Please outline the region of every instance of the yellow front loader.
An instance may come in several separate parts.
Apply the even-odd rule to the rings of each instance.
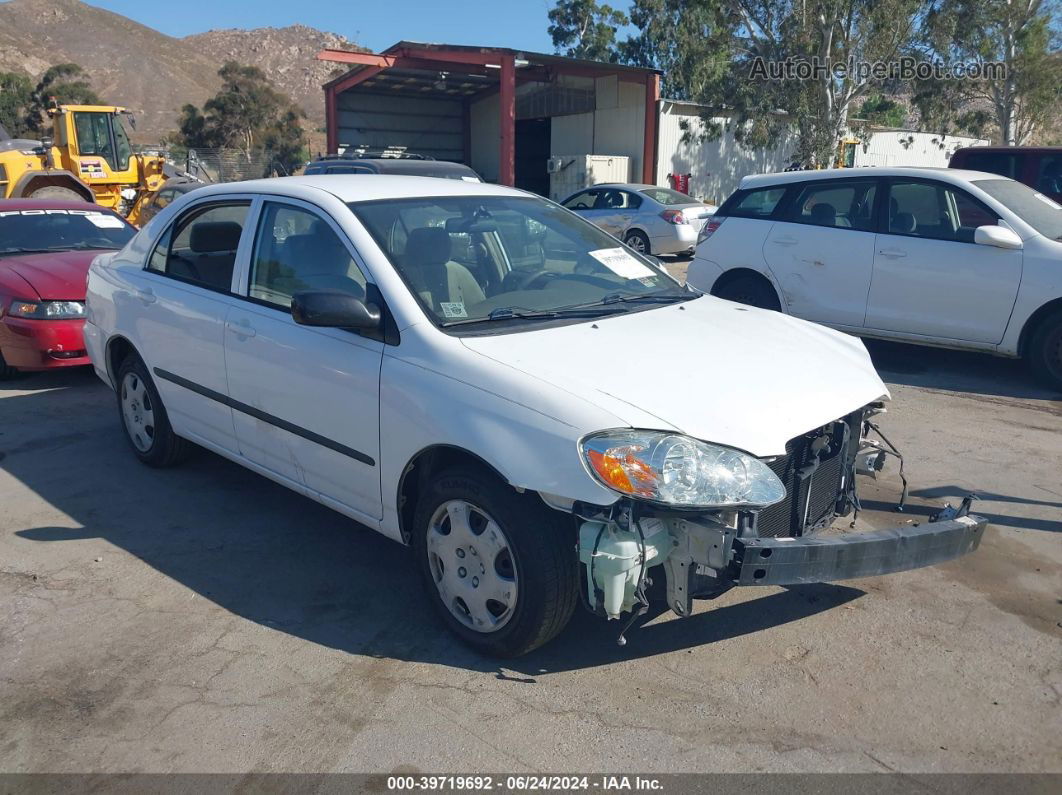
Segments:
[[[138,224],[140,211],[145,201],[165,181],[161,156],[134,154],[121,119],[129,111],[114,106],[59,105],[48,111],[52,124],[52,137],[38,141],[11,138],[0,126],[0,198],[47,198],[91,201],[117,211],[134,224]]]

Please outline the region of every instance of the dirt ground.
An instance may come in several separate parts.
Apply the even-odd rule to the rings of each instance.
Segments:
[[[1062,396],[1040,389],[1012,361],[876,343],[871,349],[895,397],[882,426],[907,457],[913,502],[905,515],[891,512],[899,491],[895,468],[864,488],[865,521],[876,526],[921,520],[941,504],[977,492],[977,509],[993,522],[978,553],[935,568],[832,585],[736,589],[684,620],[657,611],[618,648],[616,627],[580,611],[560,639],[527,657],[500,665],[466,650],[439,626],[418,586],[406,549],[236,465],[204,452],[179,470],[155,471],[139,465],[125,446],[111,392],[88,371],[29,376],[0,386],[0,771],[352,771],[356,772],[861,771],[1062,771]],[[696,361],[697,340],[677,340]]]

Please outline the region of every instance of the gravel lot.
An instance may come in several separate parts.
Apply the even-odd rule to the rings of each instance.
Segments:
[[[0,386],[0,771],[308,771],[399,772],[634,771],[1062,771],[1062,397],[1035,386],[1017,363],[898,345],[871,346],[894,397],[883,427],[907,455],[913,496],[908,514],[889,512],[899,492],[895,469],[863,489],[867,521],[878,526],[921,519],[936,507],[974,490],[992,523],[977,554],[933,569],[815,587],[742,589],[700,606],[690,620],[656,613],[619,648],[616,627],[580,612],[557,642],[525,658],[500,665],[460,647],[431,616],[404,548],[239,467],[205,452],[177,471],[142,468],[126,448],[110,392],[89,371],[30,376]]]

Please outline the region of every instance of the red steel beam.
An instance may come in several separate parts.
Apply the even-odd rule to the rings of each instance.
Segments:
[[[386,68],[392,66],[397,56],[392,55],[382,55],[331,49],[323,49],[316,56],[317,60],[322,60],[343,63],[356,64]]]
[[[643,144],[642,173],[642,182],[646,184],[656,184],[656,160],[659,119],[658,107],[660,94],[660,76],[654,73],[646,75],[645,82],[644,137]]]
[[[326,96],[326,149],[328,154],[337,154],[338,150],[338,122],[336,104],[336,92],[334,86],[326,86],[325,90]]]
[[[499,102],[500,113],[499,118],[500,130],[499,153],[499,184],[513,186],[515,182],[515,61],[514,56],[503,56],[501,63]]]

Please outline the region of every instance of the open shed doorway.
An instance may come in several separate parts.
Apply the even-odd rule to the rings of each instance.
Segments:
[[[515,187],[536,193],[545,197],[549,196],[550,179],[547,170],[547,162],[551,154],[551,119],[547,118],[519,119],[515,121],[514,169]]]

